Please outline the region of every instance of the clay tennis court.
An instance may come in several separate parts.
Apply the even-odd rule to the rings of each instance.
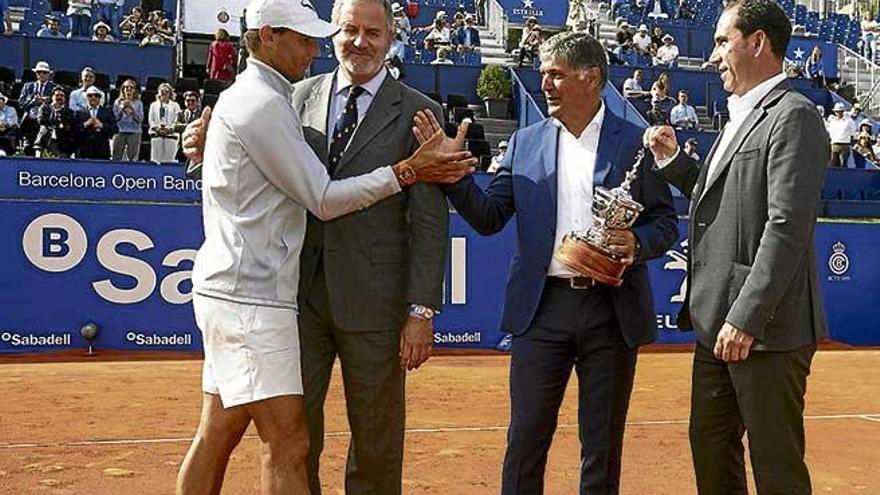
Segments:
[[[178,466],[197,424],[200,403],[199,360],[48,363],[21,363],[5,357],[0,372],[0,494],[111,495],[171,494]],[[437,356],[408,378],[408,410],[404,486],[405,494],[497,494],[508,417],[507,378],[509,359],[503,356]],[[807,397],[807,455],[816,494],[880,494],[880,350],[823,350],[815,356]],[[626,438],[621,493],[634,495],[695,494],[687,440],[687,425],[691,356],[688,352],[648,353],[640,355]],[[546,494],[576,494],[579,460],[576,421],[576,383],[571,381],[548,464]],[[324,494],[340,495],[348,437],[338,368],[327,402],[327,439],[322,468]],[[251,434],[241,443],[230,464],[223,493],[232,495],[258,493],[258,442]]]

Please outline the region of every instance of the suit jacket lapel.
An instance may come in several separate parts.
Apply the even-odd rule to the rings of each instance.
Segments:
[[[704,179],[708,181],[699,196],[697,203],[704,197],[706,192],[716,184],[719,178],[731,164],[733,156],[738,152],[746,138],[767,113],[766,108],[776,102],[786,92],[791,88],[790,84],[785,80],[769,92],[756,108],[752,109],[731,140],[720,159],[717,167],[712,176]],[[707,161],[703,168],[708,169],[711,161]],[[701,175],[706,175],[706,171]]]
[[[593,174],[593,186],[604,186],[610,171],[615,164],[614,162],[621,141],[616,137],[621,127],[619,119],[606,108],[602,128],[600,131],[600,139]],[[616,164],[618,166],[624,166],[628,167],[632,164]]]
[[[551,220],[551,228],[555,229],[556,223],[556,208],[558,192],[558,176],[557,171],[558,145],[560,130],[556,122],[552,119],[546,119],[545,124],[546,128],[544,133],[547,139],[542,139],[542,143],[541,158],[543,163],[544,173],[544,180],[546,181],[549,195],[549,204],[552,205],[553,218]]]
[[[365,116],[356,129],[337,167],[337,172],[345,166],[364,146],[373,141],[376,136],[381,131],[400,115],[399,105],[402,100],[399,83],[391,75],[386,75],[385,79],[378,92],[374,98]]]
[[[315,85],[314,90],[311,96],[305,100],[302,118],[302,124],[304,128],[310,128],[316,131],[321,139],[317,139],[310,144],[322,162],[326,164],[328,159],[327,123],[331,92],[335,76],[335,72],[327,75]]]

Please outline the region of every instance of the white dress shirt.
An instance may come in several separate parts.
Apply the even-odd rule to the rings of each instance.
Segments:
[[[646,52],[648,48],[651,44],[651,38],[646,34],[641,33],[637,33],[633,38],[633,42],[639,49]]]
[[[604,103],[601,103],[599,111],[579,136],[573,136],[560,121],[554,120],[560,129],[557,150],[557,217],[554,247],[554,252],[561,245],[563,237],[573,231],[586,231],[592,224],[593,178],[599,143],[601,129],[605,113]],[[553,257],[548,272],[548,276],[565,277],[580,276]]]
[[[633,93],[640,94],[645,92],[642,87],[636,79],[631,77],[624,81],[623,88],[624,96],[629,96]]]
[[[334,125],[344,111],[349,93],[349,89],[353,84],[349,77],[342,70],[337,70],[335,75],[331,92],[331,98],[328,115],[327,130],[327,149],[329,150],[332,140],[328,138],[332,135]],[[356,103],[358,112],[357,124],[360,125],[386,77],[388,72],[384,65],[374,77],[364,84],[360,85],[364,90],[356,99]]]
[[[829,134],[831,144],[851,144],[852,138],[857,132],[856,124],[852,118],[845,114],[840,118],[838,118],[833,114],[826,120],[826,128]]]
[[[719,142],[710,161],[707,178],[711,179],[718,168],[720,160],[744,121],[749,114],[764,98],[774,88],[787,78],[786,74],[782,72],[759,84],[742,96],[732,95],[728,96],[728,110],[731,118],[722,130]],[[663,168],[674,160],[681,151],[680,147],[671,159],[657,161],[658,168]]]
[[[676,126],[680,125],[690,127],[696,127],[698,123],[698,117],[694,107],[689,105],[678,104],[671,109],[669,119],[671,125]]]

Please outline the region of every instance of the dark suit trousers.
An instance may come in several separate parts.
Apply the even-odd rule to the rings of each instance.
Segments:
[[[699,495],[720,495],[747,494],[747,488],[742,437],[747,431],[751,458],[758,495],[799,495],[811,493],[810,476],[804,460],[805,444],[803,415],[806,381],[816,346],[812,345],[786,352],[751,352],[745,361],[728,364],[716,358],[711,349],[697,343],[693,370],[690,438]]]
[[[345,479],[345,492],[349,495],[395,495],[401,493],[403,446],[405,419],[404,396],[405,373],[400,369],[399,352],[400,327],[381,332],[343,332],[334,324],[329,307],[323,265],[319,264],[315,280],[300,310],[299,325],[302,353],[302,366],[306,415],[310,436],[310,449],[308,459],[308,475],[312,495],[320,495],[319,461],[324,441],[324,418],[323,409],[334,362],[338,355],[340,361],[349,423],[351,432]]]
[[[563,283],[548,279],[537,313],[527,332],[512,339],[510,379],[511,417],[502,480],[502,495],[542,495],[547,455],[557,424],[559,410],[573,367],[578,377],[578,419],[581,448],[581,470],[580,495],[618,494],[624,429],[638,351],[630,348],[624,342],[613,308],[610,288],[603,286],[579,290],[566,287]]]

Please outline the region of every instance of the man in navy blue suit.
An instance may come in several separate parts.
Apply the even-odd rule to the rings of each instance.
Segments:
[[[25,154],[30,156],[34,154],[33,145],[39,129],[39,110],[44,103],[51,102],[51,96],[56,86],[50,79],[52,71],[48,63],[44,61],[39,61],[34,68],[36,80],[24,84],[20,94],[19,100],[23,116],[20,127],[22,136],[25,140]]]
[[[573,272],[552,257],[567,232],[587,229],[592,220],[591,206],[594,186],[615,187],[621,183],[641,147],[642,129],[607,110],[600,95],[607,79],[606,59],[600,43],[585,33],[565,32],[548,39],[540,48],[542,85],[551,118],[514,132],[499,170],[485,192],[469,177],[448,188],[447,195],[460,215],[483,236],[500,232],[512,215],[517,214],[517,252],[512,261],[506,292],[501,328],[512,334],[510,383],[511,415],[501,494],[542,494],[547,455],[557,423],[558,412],[573,367],[578,375],[580,440],[582,444],[580,494],[618,494],[624,427],[633,381],[638,347],[656,339],[656,321],[646,260],[661,256],[679,237],[670,189],[651,173],[651,163],[643,163],[630,192],[645,208],[631,230],[613,231],[610,248],[631,263],[624,274],[622,287],[614,288]],[[417,135],[420,139],[439,126],[422,113],[417,123]],[[465,125],[455,140],[449,139],[445,146],[461,146]]]

